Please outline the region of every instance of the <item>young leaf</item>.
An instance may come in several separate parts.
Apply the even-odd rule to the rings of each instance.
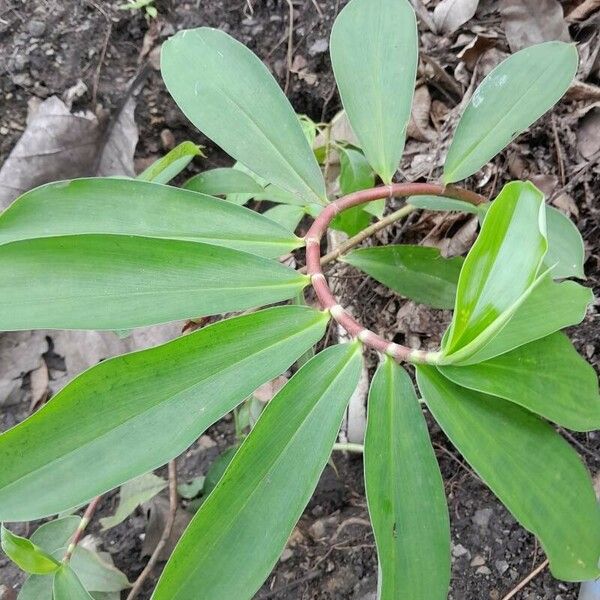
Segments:
[[[170,181],[186,168],[195,156],[203,156],[199,146],[186,140],[174,148],[163,157],[156,161],[135,178],[144,181],[148,181],[160,184],[165,184]]]
[[[443,482],[416,394],[408,374],[390,358],[386,358],[375,374],[369,394],[368,415],[364,454],[365,482],[368,505],[376,541],[380,571],[378,599],[383,600],[406,598],[413,600],[446,600],[450,578],[450,528]]]
[[[119,503],[114,515],[100,519],[100,524],[103,530],[111,528],[122,522],[141,504],[150,500],[160,492],[167,486],[167,482],[163,479],[151,473],[146,473],[129,481],[122,485],[119,494]]]
[[[369,164],[362,153],[355,149],[339,147],[340,161],[340,172],[339,181],[342,194],[346,195],[363,189],[372,188],[375,184],[375,175]]]
[[[30,541],[38,546],[50,554],[62,548],[67,547],[70,540],[81,522],[81,518],[75,515],[55,519],[43,524],[37,528],[30,538]]]
[[[93,600],[92,596],[86,591],[81,582],[69,565],[63,564],[54,575],[53,582],[53,594],[54,600]]]
[[[524,527],[538,537],[549,559],[551,572],[556,578],[568,581],[579,581],[599,577],[598,561],[600,556],[600,511],[589,474],[579,457],[553,428],[528,411],[513,403],[460,387],[445,378],[436,368],[420,365],[417,369],[417,379],[422,395],[436,420],[453,443],[478,474]]]
[[[283,372],[322,336],[328,319],[327,315],[305,307],[284,306],[225,320],[158,347],[106,360],[74,379],[42,408],[27,419],[0,436],[0,520],[17,521],[37,519],[78,505],[141,474],[155,469],[183,451],[209,426],[230,411],[261,385]],[[45,494],[35,493],[43,488]]]
[[[553,267],[551,273],[554,279],[572,277],[585,278],[583,267],[585,258],[583,238],[573,222],[561,212],[554,207],[546,206],[546,216],[548,239],[548,251],[545,262],[549,267]]]
[[[204,27],[178,33],[163,44],[161,56],[161,72],[167,88],[179,106],[193,124],[230,155],[269,182],[277,184],[307,201],[324,203],[326,198],[324,181],[317,162],[303,132],[298,119],[287,99],[266,67],[250,50],[222,31]]]
[[[458,284],[454,315],[444,352],[448,360],[456,361],[476,351],[500,329],[535,287],[540,266],[547,250],[544,203],[543,194],[528,182],[513,182],[506,185],[488,210],[480,234],[468,254],[461,271]]]
[[[263,192],[264,188],[257,183],[252,177],[239,169],[229,168],[216,168],[211,170],[205,171],[191,178],[185,183],[183,187],[190,190],[213,196],[219,195],[236,194],[243,194],[247,193],[254,194]]]
[[[414,12],[407,0],[351,0],[335,20],[331,35],[331,60],[342,102],[353,130],[368,161],[385,183],[390,183],[398,167],[403,152],[407,125],[410,117],[418,57],[417,27]]]
[[[68,329],[124,329],[264,305],[293,297],[308,283],[306,277],[272,260],[218,246],[177,240],[108,235],[80,235],[18,241],[0,246],[0,330],[18,330],[51,328]]]
[[[66,181],[44,185],[24,194],[0,215],[0,244],[25,239],[76,234],[120,234],[196,241],[229,247],[269,257],[280,256],[302,245],[302,241],[257,213],[215,198],[172,187],[133,180],[112,178],[97,178]]]
[[[598,389],[598,378],[594,370],[576,351],[567,337],[559,332],[525,345],[482,363],[468,366],[457,366],[439,367],[442,374],[459,385],[514,402],[560,425],[576,431],[587,431],[600,429],[600,397]]]
[[[43,575],[53,573],[60,567],[60,563],[29,540],[14,534],[1,525],[0,532],[1,547],[8,557],[22,569],[28,573]]]
[[[575,45],[554,41],[528,47],[509,57],[490,72],[475,91],[460,120],[445,162],[443,180],[445,184],[462,180],[476,172],[514,139],[554,105],[565,93],[574,77],[578,67],[578,55]]]
[[[453,308],[455,300],[457,283],[463,262],[461,257],[446,259],[441,256],[438,249],[424,246],[398,245],[392,245],[356,249],[340,259],[358,268],[400,294],[413,300],[438,308]]]
[[[362,206],[356,206],[345,210],[339,214],[335,216],[330,225],[330,228],[341,231],[352,237],[369,225],[372,219],[372,215],[365,210]]]
[[[154,600],[234,598],[240,600],[252,598],[277,561],[294,526],[311,496],[329,457],[346,405],[358,382],[361,368],[361,353],[358,344],[329,347],[312,359],[298,371],[268,405],[255,426],[240,448],[217,486],[194,517],[167,564],[153,596]]]
[[[449,198],[434,196],[413,196],[408,199],[407,203],[415,207],[416,208],[434,211],[451,211],[464,212],[472,214],[481,214],[483,205],[477,206],[468,202]]]
[[[594,299],[592,290],[584,287],[572,281],[567,281],[555,283],[548,274],[518,308],[504,327],[480,350],[471,356],[456,363],[465,365],[479,363],[509,351],[519,346],[544,337],[566,327],[580,323],[585,316],[587,307]]]

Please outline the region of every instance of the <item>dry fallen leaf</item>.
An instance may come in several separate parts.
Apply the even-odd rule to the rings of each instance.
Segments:
[[[427,85],[421,85],[415,89],[410,118],[407,129],[407,136],[422,141],[430,141],[435,137],[435,133],[430,126],[431,97]]]
[[[584,20],[586,18],[596,10],[600,9],[600,0],[584,0],[582,3],[575,7],[569,12],[567,16],[567,20],[571,22]]]
[[[135,99],[130,97],[114,122],[107,127],[104,121],[88,111],[73,114],[60,98],[53,96],[41,103],[31,102],[26,129],[0,170],[0,210],[4,209],[17,197],[28,190],[51,181],[94,175],[106,176],[115,175],[133,176],[133,154],[139,136],[134,120]]]
[[[571,38],[564,18],[563,9],[558,0],[501,0],[500,9],[507,39],[510,49],[514,52],[534,44],[555,40],[570,42]]]
[[[485,35],[476,35],[456,56],[464,62],[468,69],[472,71],[480,57],[489,49],[495,46],[497,39],[493,37]]]
[[[435,8],[433,14],[433,21],[439,33],[451,34],[474,16],[480,0],[442,0]]]
[[[600,108],[594,108],[587,113],[581,120],[577,134],[577,149],[584,158],[589,159],[600,150]]]

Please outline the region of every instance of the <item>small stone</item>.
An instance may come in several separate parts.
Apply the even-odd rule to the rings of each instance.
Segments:
[[[467,555],[470,552],[461,544],[457,544],[452,547],[452,555],[457,558]]]
[[[489,596],[490,600],[499,600],[500,598],[500,593],[498,590],[494,589],[492,591],[491,589]]]
[[[209,449],[214,447],[217,445],[215,441],[209,436],[205,434],[200,437],[198,441],[198,446],[201,448],[205,449]]]
[[[320,38],[311,45],[308,50],[309,55],[314,56],[324,53],[328,50],[329,46],[328,40],[325,38]]]
[[[310,526],[309,531],[312,538],[316,540],[323,538],[325,535],[325,525],[323,520],[317,520]]]
[[[470,563],[470,566],[475,567],[483,566],[485,564],[485,560],[483,556],[479,555],[476,555],[472,560]]]
[[[480,509],[476,511],[472,519],[473,523],[478,526],[483,528],[487,528],[489,524],[490,519],[494,511],[490,508],[486,508],[484,509]]]
[[[501,575],[505,573],[508,569],[509,565],[506,561],[502,560],[497,560],[494,564],[497,570]]]
[[[36,37],[41,37],[44,33],[46,29],[46,26],[44,22],[37,20],[33,20],[29,22],[27,29],[31,36]]]
[[[476,571],[477,574],[484,575],[486,576],[491,574],[491,570],[486,566],[480,566]]]
[[[4,135],[2,136],[8,135],[9,131],[9,129],[5,127],[0,127],[0,135]]]
[[[163,129],[160,134],[161,142],[163,149],[168,151],[174,148],[176,144],[175,137],[173,133],[170,129]]]
[[[290,559],[293,555],[293,551],[289,548],[285,548],[282,553],[280,557],[280,562],[285,562]]]

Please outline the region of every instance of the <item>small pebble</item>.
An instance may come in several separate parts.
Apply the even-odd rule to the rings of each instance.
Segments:
[[[475,567],[483,566],[485,563],[485,559],[480,555],[476,555],[472,560],[470,563],[470,566]]]
[[[490,519],[494,511],[490,508],[486,508],[484,509],[480,509],[476,511],[472,519],[473,523],[478,526],[483,528],[487,528],[489,524]]]
[[[46,26],[44,22],[37,20],[31,20],[29,23],[27,28],[29,33],[34,37],[39,37],[43,35],[46,29]]]
[[[469,551],[461,544],[457,544],[452,547],[452,555],[457,558],[465,555],[469,554]]]
[[[491,574],[491,570],[486,566],[480,566],[476,571],[476,573],[482,575],[486,575],[486,576]]]
[[[285,562],[290,559],[293,555],[293,551],[289,548],[285,548],[282,553],[280,557],[280,562]]]
[[[508,569],[509,565],[506,561],[502,560],[499,560],[494,563],[497,570],[501,575],[505,573]]]
[[[314,56],[324,53],[328,50],[329,46],[327,38],[320,38],[311,45],[308,50],[309,55]]]

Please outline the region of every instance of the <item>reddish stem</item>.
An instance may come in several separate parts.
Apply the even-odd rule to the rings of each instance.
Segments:
[[[96,497],[90,502],[85,511],[75,532],[72,537],[69,545],[63,559],[62,563],[68,563],[87,526],[91,520],[102,497],[101,495]]]
[[[334,320],[346,330],[350,336],[359,338],[364,345],[391,356],[399,361],[427,362],[427,352],[411,349],[402,345],[390,342],[363,326],[338,304],[329,287],[321,268],[320,242],[334,217],[343,210],[359,205],[384,198],[429,195],[447,197],[477,205],[486,202],[485,198],[473,192],[456,187],[425,183],[399,183],[354,192],[331,203],[318,215],[305,236],[307,273],[310,277],[312,285],[323,309],[329,310]]]

